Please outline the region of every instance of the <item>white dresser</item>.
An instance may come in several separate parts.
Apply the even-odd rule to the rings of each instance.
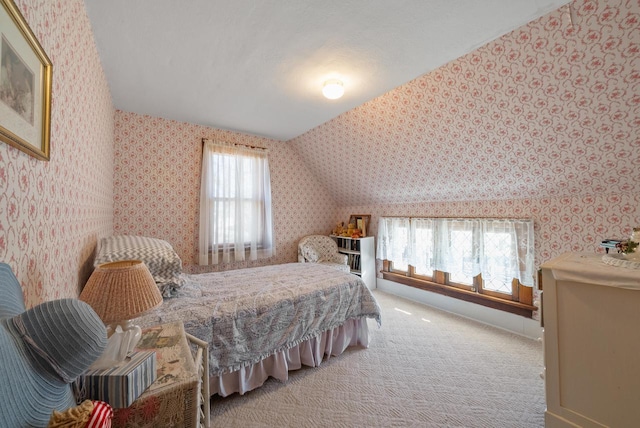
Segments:
[[[545,416],[546,427],[640,427],[640,270],[603,264],[601,254],[585,253],[567,253],[542,265],[545,380],[547,408]]]

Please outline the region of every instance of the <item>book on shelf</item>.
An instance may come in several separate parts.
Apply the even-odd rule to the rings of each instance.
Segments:
[[[360,271],[361,259],[360,255],[356,254],[349,254],[348,257],[348,264],[351,269],[356,271]]]
[[[339,248],[342,249],[354,251],[360,251],[360,239],[356,238],[351,238],[341,237],[335,236],[336,242]]]

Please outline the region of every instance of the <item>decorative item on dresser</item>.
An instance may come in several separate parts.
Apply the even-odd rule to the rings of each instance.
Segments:
[[[369,289],[376,289],[375,260],[375,248],[373,236],[360,238],[354,238],[331,235],[331,238],[336,242],[339,252],[347,256],[348,264],[351,270],[351,272],[361,277]]]
[[[105,324],[110,324],[111,334],[119,331],[118,326],[124,332],[119,361],[132,351],[141,337],[141,331],[140,327],[132,323],[132,319],[136,318],[148,311],[161,305],[163,300],[159,290],[151,274],[144,263],[138,260],[131,260],[107,263],[100,265],[95,269],[81,293],[79,298],[89,304],[96,312]]]
[[[626,427],[637,426],[640,419],[640,407],[637,402],[640,389],[640,367],[638,360],[640,349],[640,264],[615,266],[603,263],[603,257],[611,256],[591,253],[568,253],[541,265],[544,290],[543,316],[545,376],[547,409],[545,416],[546,427]]]

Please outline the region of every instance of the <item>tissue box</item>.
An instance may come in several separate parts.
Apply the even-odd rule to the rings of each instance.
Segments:
[[[105,401],[115,408],[123,408],[128,407],[156,380],[156,355],[154,351],[142,351],[133,353],[122,362],[113,368],[90,370],[83,375],[83,387],[86,391],[85,397],[89,399]]]

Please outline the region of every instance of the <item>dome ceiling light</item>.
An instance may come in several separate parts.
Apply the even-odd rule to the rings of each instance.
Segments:
[[[344,87],[342,81],[335,79],[330,79],[325,82],[323,88],[322,92],[325,97],[329,99],[337,99],[341,97],[344,93]]]

